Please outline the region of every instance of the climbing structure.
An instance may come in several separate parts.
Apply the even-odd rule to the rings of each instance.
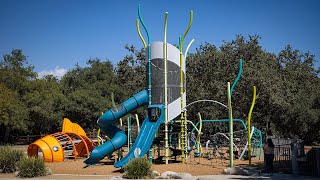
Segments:
[[[125,145],[127,138],[126,134],[120,129],[113,124],[120,118],[130,113],[141,106],[148,105],[148,113],[142,125],[134,144],[126,156],[122,159],[114,164],[115,167],[122,167],[126,165],[130,159],[142,157],[148,152],[153,142],[155,136],[161,124],[165,124],[165,133],[166,163],[168,163],[169,157],[169,149],[168,122],[181,115],[181,145],[182,158],[184,158],[185,146],[185,137],[186,132],[184,128],[185,125],[183,111],[182,110],[185,106],[186,101],[185,78],[185,58],[182,51],[182,44],[187,33],[191,27],[192,19],[192,10],[190,14],[190,23],[182,38],[179,38],[179,49],[173,45],[166,42],[166,32],[168,13],[165,14],[164,33],[164,42],[150,42],[150,36],[142,18],[139,4],[138,8],[137,31],[146,49],[147,65],[147,81],[148,86],[143,90],[116,107],[106,112],[98,119],[97,123],[100,129],[111,139],[102,145],[97,147],[91,152],[90,157],[83,161],[87,164],[94,164],[100,161],[107,155],[115,151]],[[140,31],[140,22],[147,34],[147,43],[144,39]],[[150,154],[150,160],[152,160],[152,154]]]

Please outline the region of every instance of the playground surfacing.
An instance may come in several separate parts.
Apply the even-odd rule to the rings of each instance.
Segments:
[[[208,160],[204,158],[196,158],[192,157],[187,160],[186,164],[182,164],[178,158],[176,163],[173,157],[171,161],[174,161],[170,164],[153,164],[151,169],[157,171],[160,173],[167,171],[171,171],[178,172],[189,173],[197,179],[205,180],[214,179],[263,179],[286,180],[311,179],[309,180],[317,179],[317,177],[297,176],[289,174],[277,173],[271,177],[262,175],[258,176],[249,176],[227,175],[222,175],[225,168],[229,167],[229,160],[225,159],[215,158],[211,160]],[[79,159],[75,160],[68,159],[63,162],[47,163],[45,165],[51,169],[52,175],[49,176],[39,177],[35,179],[110,179],[113,177],[121,176],[124,174],[118,169],[114,168],[113,163],[115,162],[106,158],[96,165],[85,168],[85,164],[83,162],[84,158]],[[263,168],[263,156],[261,160],[256,157],[252,159],[252,166],[258,167],[259,169]],[[240,167],[248,166],[248,161],[244,160],[234,160],[234,165]],[[0,179],[20,179],[13,174],[0,174]],[[26,152],[28,146],[12,146],[13,148]]]
[[[193,158],[187,161],[185,165],[180,162],[172,162],[169,164],[152,164],[152,170],[158,171],[160,173],[167,171],[171,171],[185,173],[189,173],[194,176],[207,175],[214,175],[223,174],[223,170],[229,166],[229,160],[222,160],[218,159],[208,160],[204,158],[200,158],[200,164],[198,158]],[[45,164],[51,169],[53,174],[71,174],[94,175],[106,175],[119,176],[124,174],[120,169],[114,168],[113,163],[115,162],[112,160],[104,159],[99,163],[95,165],[84,168],[86,166],[83,162],[84,159],[77,159],[76,161],[72,160],[68,160],[64,162],[50,163]],[[235,166],[246,166],[248,163],[248,161],[240,160],[235,160],[234,163]],[[258,158],[254,158],[252,162],[255,167],[262,163]]]
[[[164,164],[164,160],[162,163],[152,164],[152,170],[162,173],[167,171],[171,171],[185,173],[189,173],[194,176],[212,175],[216,175],[223,174],[223,170],[229,166],[229,159],[225,158],[215,157],[213,159],[209,160],[205,158],[194,157],[192,153],[189,159],[187,159],[185,164],[182,164],[178,156],[176,162],[173,156],[170,160],[170,164]],[[107,158],[101,160],[98,164],[84,168],[86,166],[83,162],[86,158],[79,158],[76,160],[71,159],[67,159],[63,162],[46,163],[46,166],[50,168],[53,174],[63,174],[86,175],[98,175],[119,176],[123,175],[123,171],[118,168],[114,168],[113,164],[116,157],[116,153],[113,153],[113,156],[111,160]],[[263,168],[263,157],[260,161],[256,156],[252,160],[252,166]],[[248,160],[240,160],[234,159],[234,165],[239,167],[248,166]],[[27,146],[13,146],[14,149],[20,150],[26,153],[27,149]]]

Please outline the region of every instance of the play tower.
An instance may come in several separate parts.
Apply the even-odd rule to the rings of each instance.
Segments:
[[[185,56],[183,56],[182,47],[183,40],[190,28],[192,23],[192,10],[190,13],[190,22],[186,31],[183,36],[179,38],[179,49],[176,47],[166,42],[166,34],[168,13],[165,14],[164,33],[164,42],[156,42],[150,43],[150,38],[149,33],[142,19],[139,4],[138,9],[139,20],[137,18],[137,27],[138,33],[146,49],[147,55],[147,75],[148,85],[146,89],[136,94],[132,97],[114,108],[106,112],[98,119],[97,123],[101,130],[111,139],[100,146],[95,147],[88,158],[84,162],[87,164],[94,164],[103,159],[104,157],[125,145],[127,139],[126,135],[120,128],[116,127],[113,123],[127,114],[144,105],[148,105],[148,112],[133,146],[125,157],[113,165],[116,167],[124,167],[130,159],[143,157],[150,149],[155,136],[161,124],[165,123],[165,137],[166,159],[167,164],[169,159],[168,130],[168,122],[176,118],[181,114],[181,148],[182,160],[184,163],[184,156],[186,149],[184,144],[186,136],[183,110],[186,104],[185,77]],[[140,21],[147,35],[147,44],[140,32]],[[187,49],[189,48],[193,41],[192,39]]]

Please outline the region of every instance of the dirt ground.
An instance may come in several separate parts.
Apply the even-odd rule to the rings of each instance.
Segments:
[[[192,158],[187,160],[185,164],[182,164],[180,160],[175,161],[172,159],[169,164],[152,164],[152,169],[161,173],[168,171],[180,172],[189,173],[194,176],[205,175],[213,175],[222,174],[225,168],[229,167],[229,160],[222,160],[218,158],[215,158],[211,160],[208,160],[204,158]],[[77,159],[76,161],[72,160],[66,160],[65,162],[53,163],[45,163],[51,169],[53,174],[74,174],[97,175],[110,175],[115,176],[120,175],[123,173],[120,169],[114,168],[113,163],[114,165],[114,160],[105,159],[99,162],[98,164],[84,168],[85,164],[83,163],[84,159]],[[249,161],[242,160],[234,160],[234,166],[247,166]],[[253,166],[260,166],[262,162],[261,159],[259,162],[258,158],[253,158],[252,162]]]
[[[152,165],[152,169],[161,173],[168,171],[180,172],[189,173],[194,176],[205,175],[213,175],[222,174],[225,168],[229,167],[230,159],[222,159],[219,157],[214,157],[210,160],[203,158],[193,157],[193,153],[188,160],[187,159],[185,164],[182,164],[179,158],[175,161],[175,159],[171,157],[170,164],[164,164],[164,160],[160,163],[155,164],[154,162]],[[107,175],[116,176],[124,174],[119,168],[114,168],[113,164],[116,157],[116,153],[113,154],[115,155],[111,160],[106,158],[95,165],[87,167],[83,162],[86,158],[79,158],[76,160],[71,159],[67,159],[63,162],[46,163],[46,166],[50,168],[53,174],[69,174],[92,175]],[[248,160],[240,160],[234,159],[234,165],[239,167],[248,165]],[[260,160],[256,157],[252,159],[252,166],[256,166],[260,167],[263,163],[263,159]],[[27,146],[12,146],[16,149],[23,150],[26,154]]]

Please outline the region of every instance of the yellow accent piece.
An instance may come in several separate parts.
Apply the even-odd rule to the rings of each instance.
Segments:
[[[102,145],[101,144],[101,141],[99,137],[98,139],[98,146]],[[102,130],[98,129],[97,136],[100,137],[100,131]]]
[[[148,47],[147,46],[145,41],[141,33],[139,23],[140,25],[140,22],[138,18],[136,21],[136,25],[139,36],[142,41],[144,45],[144,48]]]
[[[97,132],[98,140],[98,146],[100,146],[102,144],[100,138],[98,138],[102,136],[100,136],[101,132],[100,127]],[[105,113],[101,112],[101,116],[102,115]]]
[[[28,155],[31,156],[37,156],[38,154],[38,147],[42,152],[44,161],[49,162],[60,162],[64,161],[64,153],[62,147],[57,139],[53,137],[50,135],[48,135],[41,139],[40,139],[29,145],[28,150]]]
[[[190,17],[188,26],[183,36],[182,37],[181,43],[183,43],[184,39],[188,32],[192,24],[193,20],[193,11],[190,11]]]
[[[135,114],[137,124],[138,130],[138,134],[140,131],[140,126],[139,119],[137,114]]]
[[[87,137],[86,133],[85,132],[81,127],[81,126],[75,123],[72,123],[68,118],[64,118],[63,122],[62,131],[62,132],[67,133],[72,133],[80,135]]]
[[[256,96],[256,86],[253,86],[253,98],[251,107],[249,112],[248,119],[248,126],[247,124],[248,128],[248,151],[249,165],[251,165],[251,139],[250,135],[251,131],[251,115],[255,104]]]

